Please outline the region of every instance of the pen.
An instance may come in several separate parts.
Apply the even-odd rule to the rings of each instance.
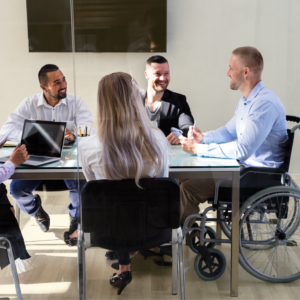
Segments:
[[[87,126],[85,124],[84,135],[85,136],[87,136]]]
[[[82,136],[82,132],[80,127],[80,138]]]
[[[195,120],[193,127],[193,132],[191,133],[191,137],[193,137],[193,133],[195,129],[196,122]]]
[[[88,133],[88,137],[89,136],[93,126],[93,124],[92,124],[90,129]]]

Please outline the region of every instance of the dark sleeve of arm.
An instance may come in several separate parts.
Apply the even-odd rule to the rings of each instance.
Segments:
[[[12,206],[7,197],[7,191],[5,186],[2,182],[0,185],[0,206],[7,206],[12,207]]]
[[[189,130],[189,126],[193,126],[194,124],[194,119],[191,113],[190,107],[189,106],[186,100],[186,97],[182,95],[180,95],[180,101],[182,105],[182,111],[180,115],[179,116],[178,125],[179,123],[179,129],[183,131],[183,135],[186,136]]]

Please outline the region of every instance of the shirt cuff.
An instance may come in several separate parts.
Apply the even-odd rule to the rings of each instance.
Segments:
[[[10,172],[14,173],[15,169],[15,165],[10,161],[7,161],[4,165],[8,167]]]
[[[202,143],[201,141],[201,144],[209,144],[213,143],[213,138],[212,138],[210,133],[209,132],[207,133],[203,133],[203,137],[204,136]]]
[[[197,156],[207,156],[207,152],[209,145],[203,144],[198,144],[197,147]]]

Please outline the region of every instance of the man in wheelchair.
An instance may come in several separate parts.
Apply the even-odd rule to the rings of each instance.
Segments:
[[[226,125],[216,130],[203,133],[197,128],[190,127],[189,133],[187,138],[181,140],[183,150],[188,153],[200,156],[204,156],[224,158],[231,158],[239,160],[242,167],[246,166],[274,168],[278,168],[282,165],[284,158],[284,143],[287,139],[287,131],[286,114],[285,109],[279,98],[271,91],[265,87],[261,79],[264,64],[262,55],[258,50],[252,47],[241,47],[233,50],[228,69],[227,76],[231,78],[230,85],[231,90],[240,90],[243,96],[238,103],[233,117]],[[181,193],[181,220],[183,224],[188,215],[199,213],[199,204],[206,202],[208,198],[213,198],[215,193],[215,186],[218,179],[183,179],[179,180]],[[231,182],[225,181],[221,186],[230,186]]]
[[[223,127],[203,134],[199,129],[190,127],[188,138],[181,140],[183,150],[188,153],[203,156],[237,159],[241,163],[240,180],[239,243],[239,262],[246,271],[257,278],[268,282],[279,283],[291,282],[300,278],[300,189],[288,172],[290,162],[295,131],[300,128],[300,117],[286,116],[285,110],[279,98],[272,92],[264,87],[261,77],[263,66],[263,59],[259,51],[252,47],[242,47],[233,50],[227,75],[231,78],[230,88],[234,90],[239,89],[243,95],[238,104],[233,118]],[[187,240],[192,251],[198,254],[195,259],[194,267],[197,274],[202,280],[214,280],[220,277],[226,269],[226,258],[220,250],[214,248],[217,243],[231,243],[231,213],[232,209],[231,182],[226,179],[202,179],[179,179],[181,196],[181,222],[184,223],[183,230],[184,235],[190,232]],[[220,226],[227,239],[218,238],[213,228],[206,226],[206,222],[216,221]],[[199,214],[199,204],[206,201],[212,204]],[[287,129],[287,121],[299,123],[291,129]],[[217,212],[217,218],[210,218],[207,213],[212,210]],[[200,222],[200,226],[192,225],[195,219]]]

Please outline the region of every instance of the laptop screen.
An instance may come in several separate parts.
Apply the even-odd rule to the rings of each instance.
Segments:
[[[26,145],[27,149],[29,155],[36,155],[45,156],[56,157],[60,158],[65,134],[66,124],[65,122],[38,121],[36,120],[25,120],[23,130],[22,136],[21,143]]]

